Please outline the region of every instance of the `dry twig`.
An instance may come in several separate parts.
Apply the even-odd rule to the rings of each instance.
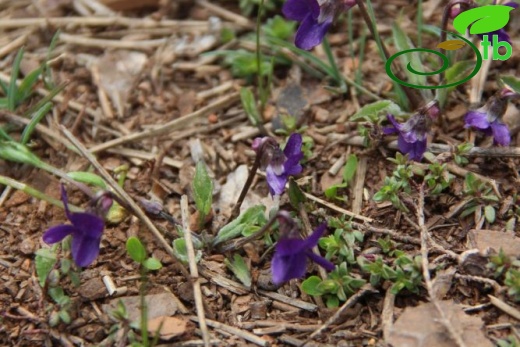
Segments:
[[[183,229],[189,263],[189,265],[193,287],[195,303],[199,325],[202,333],[205,347],[210,347],[210,336],[207,327],[205,316],[200,283],[200,280],[198,272],[194,249],[191,236],[191,231],[189,225],[189,220],[188,199],[186,195],[182,195],[180,203]]]

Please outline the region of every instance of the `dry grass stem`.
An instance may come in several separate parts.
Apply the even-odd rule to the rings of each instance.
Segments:
[[[263,347],[269,347],[270,343],[266,340],[251,333],[228,325],[214,320],[207,319],[207,325],[213,328],[218,329],[244,339],[245,340],[253,343]],[[189,318],[193,321],[197,322],[199,318],[192,316]]]
[[[488,295],[489,298],[491,303],[498,308],[509,315],[514,318],[518,321],[520,321],[520,311],[516,308],[508,304],[496,297],[492,295]]]
[[[373,219],[368,217],[363,216],[349,211],[339,207],[336,205],[328,202],[311,194],[304,192],[304,194],[307,198],[320,204],[330,209],[352,217],[369,223],[373,222]]]
[[[58,39],[62,42],[70,44],[75,45],[90,47],[108,48],[117,49],[149,50],[164,45],[169,40],[166,38],[147,40],[133,41],[100,39],[62,33],[61,33]]]
[[[194,122],[198,120],[222,109],[229,106],[239,100],[240,97],[238,93],[232,93],[232,94],[225,96],[210,104],[194,112],[159,126],[140,132],[135,133],[112,140],[90,148],[89,150],[92,154],[116,146],[126,143],[144,139],[146,138],[160,136],[182,128],[188,125],[193,125]]]
[[[186,244],[186,248],[193,287],[195,303],[199,326],[201,330],[205,347],[210,347],[210,337],[207,326],[205,316],[203,300],[201,290],[200,280],[197,267],[197,262],[195,257],[195,253],[192,240],[191,231],[189,225],[189,215],[188,199],[186,195],[181,196],[181,210],[183,231]]]

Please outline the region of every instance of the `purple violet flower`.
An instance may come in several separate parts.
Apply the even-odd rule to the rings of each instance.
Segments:
[[[63,185],[61,187],[61,197],[67,218],[73,225],[63,224],[49,228],[43,235],[43,241],[48,244],[52,244],[62,241],[67,235],[72,235],[72,240],[71,251],[74,262],[81,267],[85,267],[91,264],[99,254],[101,237],[104,229],[105,223],[103,219],[96,214],[87,212],[71,213],[68,207],[68,200],[66,191]],[[106,211],[110,207],[111,203],[107,203],[107,199],[101,200],[102,206],[101,210]]]
[[[518,97],[519,95],[507,89],[503,89],[493,96],[489,100],[484,106],[476,110],[469,111],[464,117],[465,124],[465,128],[473,127],[482,132],[488,136],[493,136],[494,144],[498,144],[502,146],[508,146],[511,141],[511,137],[508,126],[502,122],[501,119],[507,109],[508,100],[514,97]]]
[[[280,237],[276,245],[275,253],[272,259],[271,266],[273,283],[278,285],[295,278],[300,278],[305,275],[307,264],[307,257],[330,272],[335,269],[335,265],[323,257],[313,253],[312,248],[316,246],[327,227],[327,223],[322,223],[307,239],[301,239],[297,225],[292,219],[287,212],[279,211],[280,233]]]
[[[301,22],[300,26],[297,31],[295,39],[295,44],[299,49],[309,50],[321,43],[333,21],[335,14],[341,11],[347,11],[355,5],[355,0],[287,0],[283,6],[282,11],[285,17],[288,19]]]
[[[290,137],[283,151],[280,148],[277,142],[273,139],[269,137],[259,138],[255,139],[252,146],[260,157],[260,168],[266,171],[266,177],[271,195],[282,195],[289,176],[293,176],[302,172],[303,168],[299,162],[303,158],[302,145],[303,140],[301,134],[293,133]]]
[[[398,149],[404,154],[409,154],[409,159],[416,161],[420,161],[422,158],[427,146],[427,133],[429,130],[431,122],[428,116],[421,113],[417,113],[411,117],[403,124],[398,123],[393,115],[389,114],[387,116],[388,120],[392,123],[392,126],[383,128],[383,133],[386,135],[398,133]]]

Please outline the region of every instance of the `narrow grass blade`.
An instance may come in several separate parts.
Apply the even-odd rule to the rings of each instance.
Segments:
[[[29,140],[36,126],[43,118],[52,108],[53,104],[50,102],[48,102],[45,104],[39,109],[35,112],[33,118],[32,118],[30,123],[24,128],[20,142],[25,145]]]
[[[14,111],[17,105],[18,97],[18,93],[17,78],[19,74],[19,70],[21,61],[23,57],[24,51],[23,46],[18,52],[13,63],[11,73],[11,77],[7,93],[8,107],[9,111]]]

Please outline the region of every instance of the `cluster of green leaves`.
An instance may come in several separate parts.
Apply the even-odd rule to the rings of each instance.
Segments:
[[[412,179],[422,177],[428,188],[430,195],[437,195],[450,186],[455,177],[447,171],[447,165],[436,162],[429,164],[426,170],[414,165],[408,161],[407,156],[403,156],[400,152],[396,152],[396,158],[387,159],[397,165],[391,177],[386,177],[383,185],[379,191],[374,194],[373,199],[377,202],[390,201],[394,207],[404,212],[408,212],[408,208],[403,203],[401,199],[402,195],[408,195],[412,192],[411,185]],[[429,153],[425,153],[426,158]]]
[[[343,169],[343,179],[342,183],[333,185],[326,189],[324,193],[326,197],[330,199],[334,199],[345,200],[344,198],[337,196],[338,189],[343,189],[347,187],[354,177],[355,173],[357,169],[358,162],[357,158],[354,154],[350,154]]]
[[[499,253],[495,255],[490,256],[489,262],[486,266],[493,271],[494,277],[498,280],[503,280],[504,284],[508,287],[508,294],[515,302],[520,302],[520,259],[512,258],[506,255],[502,249],[500,249]]]
[[[148,270],[158,270],[162,268],[161,262],[157,259],[153,257],[147,257],[146,250],[144,246],[140,240],[136,237],[132,236],[127,240],[126,245],[126,249],[128,254],[133,260],[141,265]]]
[[[395,159],[391,158],[388,159],[397,165],[391,177],[385,177],[384,183],[380,190],[373,195],[373,200],[379,203],[386,201],[390,201],[394,207],[404,212],[408,212],[408,208],[405,206],[400,197],[401,193],[410,194],[411,190],[410,181],[414,174],[413,167],[409,164],[407,156],[404,156],[397,151]]]
[[[68,324],[72,321],[69,313],[71,308],[71,299],[64,291],[60,284],[64,278],[68,278],[74,286],[79,286],[80,282],[78,270],[74,268],[71,260],[66,258],[58,258],[57,254],[59,245],[57,244],[50,248],[44,248],[40,249],[36,252],[35,263],[37,276],[40,286],[46,290],[48,294],[53,300],[56,305],[49,305],[44,309],[50,313],[49,318],[49,325],[53,327],[57,326],[61,322]],[[66,238],[61,244],[64,251],[70,251],[70,238]]]
[[[317,276],[312,276],[303,281],[302,286],[302,290],[306,293],[313,296],[324,296],[328,307],[338,307],[341,301],[345,301],[367,282],[364,279],[351,275],[348,269],[346,262],[342,262],[336,269],[329,273],[326,279],[322,280]]]
[[[334,234],[321,238],[319,241],[319,246],[326,251],[325,258],[330,259],[336,257],[338,263],[345,262],[349,264],[356,264],[355,250],[357,250],[356,243],[363,242],[364,237],[363,233],[358,230],[353,230],[349,221],[345,221],[345,216],[338,218],[329,218],[328,223],[329,227],[335,228]]]
[[[448,172],[446,164],[442,164],[435,162],[428,166],[428,173],[424,176],[424,180],[429,188],[429,193],[433,195],[437,195],[441,193],[445,189],[449,187],[454,178],[454,176]]]
[[[466,175],[464,183],[464,193],[468,198],[467,202],[461,214],[461,217],[465,217],[469,215],[474,214],[481,211],[482,207],[484,208],[484,215],[488,223],[493,223],[495,220],[497,203],[499,199],[488,184],[476,178],[472,172]]]
[[[234,238],[240,235],[245,236],[249,236],[257,231],[267,223],[267,219],[265,216],[265,206],[261,205],[257,205],[249,208],[232,221],[220,229],[218,233],[212,241],[212,245],[215,246],[223,242]]]
[[[455,152],[453,158],[456,164],[460,166],[464,166],[468,164],[469,162],[468,158],[466,156],[474,146],[472,143],[464,143],[460,144],[455,147]]]
[[[365,256],[358,256],[358,263],[362,270],[370,274],[370,282],[374,287],[380,284],[381,280],[387,280],[393,283],[391,290],[392,293],[396,294],[405,288],[411,292],[418,293],[422,281],[421,258],[418,256],[412,258],[401,251],[395,251],[396,257],[391,266],[387,264],[381,256],[376,257],[374,261],[369,261]]]

